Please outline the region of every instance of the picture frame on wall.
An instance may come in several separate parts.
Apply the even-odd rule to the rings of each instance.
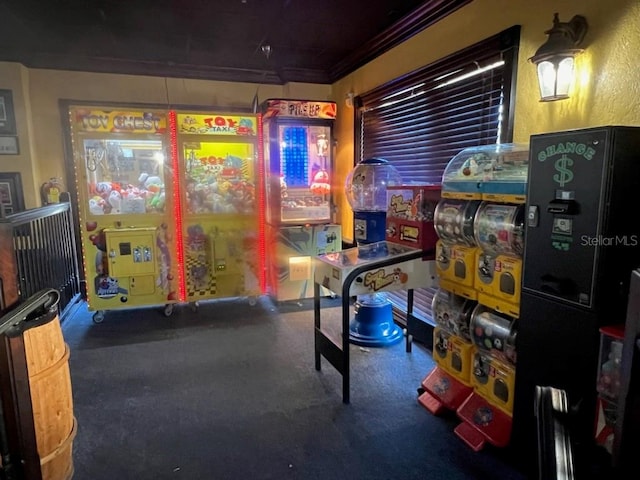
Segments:
[[[12,94],[12,90],[0,89],[0,134],[12,135],[16,135],[16,126],[15,117]]]
[[[0,172],[0,201],[5,215],[10,215],[24,210],[24,198],[21,179],[21,174],[18,172]]]
[[[19,155],[19,150],[18,137],[11,135],[0,135],[0,155]]]

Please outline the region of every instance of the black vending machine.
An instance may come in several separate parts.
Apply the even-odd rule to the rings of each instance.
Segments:
[[[516,350],[518,354],[514,409],[513,442],[528,456],[535,454],[536,430],[534,412],[535,385],[550,386],[565,390],[574,412],[571,421],[573,437],[577,445],[588,445],[593,441],[596,398],[596,381],[599,346],[599,327],[624,322],[631,271],[640,264],[640,215],[632,213],[640,191],[640,127],[607,126],[531,136],[520,313]]]

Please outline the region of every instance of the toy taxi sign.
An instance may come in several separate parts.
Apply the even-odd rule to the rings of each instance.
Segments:
[[[189,113],[187,114],[177,114],[177,124],[179,129],[179,133],[184,134],[217,135],[244,136],[249,136],[253,137],[257,135],[257,118],[253,115],[206,114],[201,114]]]

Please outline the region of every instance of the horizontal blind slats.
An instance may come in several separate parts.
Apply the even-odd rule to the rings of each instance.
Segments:
[[[504,46],[502,33],[390,82],[360,96],[359,101],[360,128],[358,150],[362,155],[357,161],[367,158],[384,158],[397,168],[404,181],[415,183],[440,183],[445,169],[451,159],[464,148],[496,143],[502,124],[509,116],[502,112],[505,89],[510,87],[505,80],[508,70],[514,68],[513,63],[502,62]],[[414,289],[414,316],[432,322],[431,305],[436,288]],[[406,311],[407,291],[387,292],[391,302],[402,311]],[[519,36],[519,29],[505,31]],[[516,55],[507,57],[517,64]],[[510,47],[517,47],[517,39]],[[460,75],[474,73],[466,78]],[[492,69],[480,70],[489,65]],[[454,83],[444,83],[456,79]]]

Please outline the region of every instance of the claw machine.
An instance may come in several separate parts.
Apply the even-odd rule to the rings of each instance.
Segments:
[[[265,231],[267,242],[266,262],[267,278],[267,292],[278,301],[296,300],[314,297],[314,271],[313,257],[342,250],[341,226],[333,223],[334,205],[332,194],[333,180],[333,128],[337,107],[335,102],[302,100],[268,99],[262,105],[266,196]],[[330,291],[322,287],[323,296],[332,295]]]
[[[86,293],[89,310],[94,311],[93,320],[97,323],[102,322],[106,311],[144,306],[164,305],[164,315],[171,315],[174,303],[178,301],[179,285],[175,238],[176,222],[174,195],[176,188],[169,157],[168,119],[166,111],[123,107],[110,107],[72,104],[67,108],[71,148],[74,161],[82,250],[86,284]]]
[[[195,307],[199,301],[232,297],[248,297],[252,305],[264,289],[264,223],[263,218],[261,145],[259,141],[259,115],[240,113],[181,112],[171,111],[169,115],[172,138],[173,156],[176,160],[177,177],[181,187],[177,200],[180,205],[178,216],[181,227],[179,231],[179,253],[183,279],[180,297]]]

